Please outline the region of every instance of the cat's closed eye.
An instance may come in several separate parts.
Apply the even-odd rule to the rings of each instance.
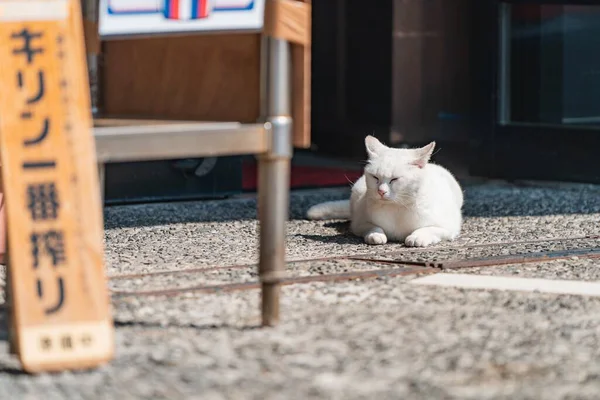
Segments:
[[[393,182],[398,180],[398,178],[394,178],[390,180],[390,183],[394,183]]]
[[[372,177],[376,180],[377,183],[379,183],[379,178],[375,176]]]

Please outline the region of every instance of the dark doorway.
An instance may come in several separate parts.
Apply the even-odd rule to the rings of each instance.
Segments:
[[[474,96],[478,101],[474,102],[476,119],[472,133],[472,173],[483,176],[513,179],[540,179],[576,181],[600,183],[600,83],[600,2],[582,1],[489,1],[479,3],[477,13],[480,17],[474,24],[474,34],[478,38],[474,52],[474,70],[480,83],[475,87]]]

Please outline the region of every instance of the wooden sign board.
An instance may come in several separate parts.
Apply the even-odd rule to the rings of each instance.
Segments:
[[[26,371],[35,372],[92,367],[112,359],[114,345],[112,320],[103,264],[103,222],[91,117],[88,80],[85,62],[84,36],[79,0],[0,0],[0,135],[0,147],[8,229],[8,259],[11,331],[11,347],[18,355]]]

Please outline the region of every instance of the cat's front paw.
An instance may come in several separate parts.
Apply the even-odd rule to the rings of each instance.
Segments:
[[[407,237],[405,240],[405,245],[411,247],[425,247],[439,243],[441,241],[440,237],[431,233],[427,232],[415,232]]]
[[[379,245],[386,244],[387,242],[387,237],[385,233],[377,232],[371,232],[367,234],[366,234],[364,238],[365,243],[372,245]]]

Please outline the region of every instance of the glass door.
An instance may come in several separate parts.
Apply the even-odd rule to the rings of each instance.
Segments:
[[[474,22],[474,34],[479,35],[474,46],[474,67],[480,80],[476,90],[478,101],[477,123],[473,135],[473,173],[503,178],[567,180],[600,183],[600,1],[489,1],[475,15],[482,18]]]

